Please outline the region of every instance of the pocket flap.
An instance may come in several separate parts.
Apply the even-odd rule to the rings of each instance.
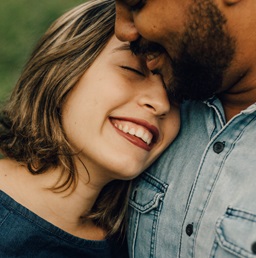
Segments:
[[[133,185],[133,189],[130,196],[129,203],[130,206],[142,213],[145,213],[159,206],[160,203],[163,199],[168,186],[167,184],[154,177],[150,174],[144,172],[140,177],[134,180]]]
[[[239,254],[242,257],[256,257],[256,215],[248,212],[239,210],[229,207],[227,210],[225,215],[217,221],[216,227],[217,235],[217,241],[223,248],[231,253]]]

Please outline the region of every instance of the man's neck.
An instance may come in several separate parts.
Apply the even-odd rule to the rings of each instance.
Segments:
[[[226,92],[219,95],[219,97],[222,103],[224,109],[226,120],[227,122],[242,111],[249,107],[251,105],[255,103],[256,103],[256,88],[253,88],[239,92],[234,93],[230,92]]]

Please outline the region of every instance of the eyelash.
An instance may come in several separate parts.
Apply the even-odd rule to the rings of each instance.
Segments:
[[[123,69],[131,71],[141,76],[145,76],[142,72],[138,70],[128,66],[121,66],[122,69],[123,67]]]

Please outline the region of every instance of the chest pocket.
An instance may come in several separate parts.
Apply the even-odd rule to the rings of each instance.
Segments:
[[[256,258],[256,215],[240,210],[229,207],[227,210],[225,215],[217,221],[216,228],[216,236],[214,245],[212,251],[211,257],[220,257],[222,258],[227,257],[231,257]]]
[[[143,173],[140,177],[135,180],[133,184],[133,190],[132,190],[129,202],[129,218],[128,237],[129,253],[131,258],[136,257],[146,257],[151,258],[155,257],[155,248],[157,235],[156,235],[158,223],[159,215],[161,211],[162,205],[163,200],[168,187],[168,185],[156,178],[151,175],[152,174]],[[139,239],[139,242],[136,240]]]

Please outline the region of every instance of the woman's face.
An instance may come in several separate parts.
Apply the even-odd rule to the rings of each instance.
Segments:
[[[79,157],[89,171],[90,177],[94,175],[105,180],[120,179],[130,179],[136,176],[152,163],[166,147],[170,144],[177,134],[180,124],[178,107],[169,102],[167,95],[159,75],[154,75],[147,69],[143,60],[131,53],[127,43],[122,43],[114,35],[92,65],[84,74],[80,80],[68,96],[64,104],[62,113],[64,130],[70,143],[75,151],[79,151]]]

